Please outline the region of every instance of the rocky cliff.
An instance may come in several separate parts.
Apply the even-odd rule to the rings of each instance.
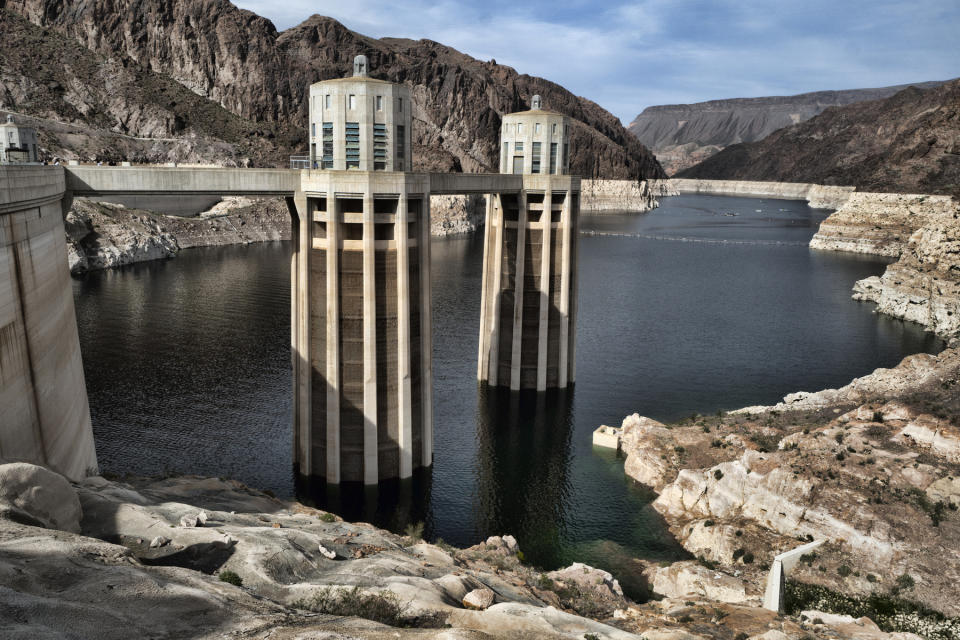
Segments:
[[[960,128],[957,124],[960,113],[960,80],[954,80],[937,87],[925,90],[911,87],[885,99],[830,108],[808,121],[779,130],[761,141],[732,145],[701,163],[678,173],[677,177],[737,180],[797,181],[829,185],[852,185],[863,191],[940,194],[960,193]]]
[[[948,340],[960,336],[960,202],[948,196],[860,193],[854,193],[844,205],[825,220],[809,245],[816,249],[847,251],[898,258],[881,276],[873,276],[856,283],[853,298],[877,303],[879,312],[924,325],[927,329]]]
[[[0,6],[42,28],[45,38],[63,36],[101,57],[169,80],[229,112],[276,149],[263,162],[283,163],[285,154],[306,152],[307,87],[315,81],[347,75],[356,53],[369,56],[374,76],[411,85],[414,103],[414,144],[417,170],[493,171],[497,165],[500,115],[526,107],[532,94],[541,94],[546,107],[572,116],[571,172],[590,177],[625,178],[657,178],[665,176],[653,155],[610,114],[594,103],[544,79],[523,75],[494,61],[480,61],[434,41],[390,38],[374,39],[355,33],[330,18],[315,16],[281,33],[267,20],[222,0],[94,0],[90,2],[50,0],[0,0]],[[111,127],[127,135],[180,136],[175,122],[152,121],[149,134],[132,116],[141,109],[132,99]],[[22,96],[11,90],[2,105],[15,110],[31,101],[37,85],[49,84],[23,67],[7,83],[27,87]],[[89,91],[97,76],[79,71],[73,84],[81,91]],[[63,107],[56,115],[73,123],[85,123],[85,115]],[[4,44],[11,51],[19,49],[15,41]],[[64,82],[61,87],[49,89],[55,94],[65,92]],[[21,109],[33,116],[33,107]],[[206,158],[219,160],[212,151]]]
[[[587,179],[581,181],[581,211],[585,214],[611,212],[644,212],[659,206],[659,198],[678,194],[669,180],[650,180],[646,181]]]
[[[279,163],[292,144],[273,124],[264,127],[240,117],[192,91],[166,75],[153,72],[149,66],[120,53],[111,54],[92,51],[70,37],[55,30],[39,27],[10,10],[0,8],[0,29],[5,43],[0,49],[0,114],[12,113],[19,122],[36,128],[47,158],[126,159],[138,162],[190,162],[213,161],[226,166]]]
[[[786,96],[715,100],[699,103],[648,107],[631,122],[628,128],[643,144],[652,149],[670,175],[704,160],[727,146],[738,143],[759,141],[777,130],[809,119],[823,112],[826,108],[888,97],[909,85],[900,85],[891,87],[835,91],[822,91]],[[931,89],[941,82],[924,82],[912,86]]]

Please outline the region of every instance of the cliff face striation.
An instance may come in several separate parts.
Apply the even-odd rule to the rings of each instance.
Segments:
[[[898,258],[881,276],[873,276],[860,281],[854,287],[854,299],[877,302],[879,312],[923,325],[929,330],[948,340],[960,336],[960,202],[947,196],[859,193],[854,193],[844,205],[824,221],[809,245],[816,249],[847,251]]]
[[[821,91],[788,96],[726,99],[692,104],[667,105],[648,107],[631,122],[628,128],[643,144],[652,149],[670,175],[702,161],[726,147],[738,143],[759,141],[779,129],[805,121],[821,113],[827,108],[888,97],[910,85],[900,85],[891,87],[834,91]],[[942,82],[925,82],[912,85],[921,88],[933,88]]]
[[[270,21],[222,0],[97,0],[82,3],[53,0],[0,0],[0,7],[42,28],[46,36],[63,37],[104,59],[139,69],[148,77],[160,76],[236,117],[265,143],[263,162],[284,163],[288,154],[307,152],[307,94],[310,83],[349,74],[354,55],[367,54],[375,77],[411,85],[414,104],[414,149],[418,170],[494,171],[498,163],[498,142],[501,114],[526,108],[533,93],[542,95],[545,107],[572,116],[571,170],[574,174],[612,178],[657,178],[666,177],[654,156],[611,115],[594,103],[543,79],[520,74],[511,68],[475,59],[439,43],[392,38],[374,39],[353,32],[331,18],[315,16],[284,32],[278,32]],[[154,121],[148,130],[131,117],[140,107],[133,99],[110,124],[110,129],[132,136],[181,136],[176,119],[164,126]],[[27,87],[27,91],[9,91],[2,104],[11,110],[30,103],[46,82],[26,67],[11,75],[6,85]],[[72,123],[85,123],[85,114],[55,104],[57,117]],[[95,74],[80,72],[73,83],[82,92],[95,82]],[[217,153],[209,153],[208,160],[219,161]],[[33,106],[22,110],[33,115]],[[6,43],[12,52],[17,44]]]
[[[798,181],[829,185],[851,185],[862,191],[938,194],[960,193],[960,128],[957,124],[960,113],[960,80],[953,80],[938,87],[922,90],[912,86],[888,98],[831,108],[805,122],[779,130],[761,141],[734,145],[699,164],[678,173],[676,177],[736,180]]]
[[[585,214],[594,214],[608,212],[644,212],[659,206],[659,198],[678,194],[670,180],[649,180],[645,181],[588,179],[581,181],[581,211]]]

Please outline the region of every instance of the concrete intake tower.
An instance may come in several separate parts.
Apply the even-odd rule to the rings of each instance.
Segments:
[[[502,120],[500,173],[523,175],[523,189],[519,192],[488,195],[486,219],[478,368],[478,380],[493,386],[508,387],[512,390],[566,388],[575,382],[576,265],[580,191],[580,178],[567,175],[569,159],[569,117],[542,109],[540,96],[534,95],[531,110],[507,115]]]
[[[408,88],[368,77],[366,57],[355,58],[354,77],[317,82],[310,87],[310,167],[321,170],[303,171],[296,206],[299,216],[299,244],[294,260],[293,340],[295,389],[295,458],[300,475],[324,477],[329,484],[354,481],[372,485],[383,479],[410,477],[416,468],[432,464],[431,323],[429,264],[429,175],[408,173],[411,167],[411,102]]]

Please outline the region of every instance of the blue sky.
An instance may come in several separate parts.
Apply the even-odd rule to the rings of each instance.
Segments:
[[[458,2],[450,0],[328,0],[320,3],[303,0],[234,0],[235,4],[269,18],[281,30],[294,26],[315,13],[334,17],[353,30],[373,37],[429,38],[483,60],[493,58],[524,73],[545,77],[599,103],[627,123],[646,106],[725,98],[791,94],[815,90],[872,87],[960,77],[960,0],[806,0],[641,0],[605,3],[587,0]]]

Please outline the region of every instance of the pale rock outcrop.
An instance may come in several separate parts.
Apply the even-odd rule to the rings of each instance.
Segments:
[[[624,180],[582,179],[581,184],[581,211],[586,214],[636,212],[644,212],[659,207],[659,198],[678,194],[670,180]]]
[[[464,606],[469,609],[480,610],[485,610],[494,604],[495,599],[495,595],[492,590],[485,588],[472,590],[463,597],[462,602]]]
[[[624,594],[619,583],[609,572],[581,563],[575,563],[567,567],[546,574],[550,579],[566,583],[576,584],[584,592],[594,594],[599,598],[606,599],[622,599]]]
[[[812,208],[836,209],[845,204],[855,191],[855,186],[833,186],[805,183],[700,179],[674,178],[670,181],[680,194],[705,194],[728,195],[796,200],[806,200]]]
[[[742,580],[722,572],[704,567],[694,562],[685,561],[674,563],[667,567],[657,568],[653,574],[651,585],[655,592],[666,597],[679,599],[700,598],[722,602],[739,603],[748,601],[746,583]]]
[[[940,197],[930,196],[916,208],[923,210],[922,218],[923,226],[913,230],[896,263],[889,265],[882,276],[873,276],[857,282],[854,288],[854,299],[876,302],[879,312],[898,318],[918,323],[939,336],[949,339],[960,335],[960,203]],[[915,218],[910,222],[921,222]]]
[[[934,502],[943,502],[960,508],[960,477],[946,477],[937,480],[932,483],[926,488],[925,492],[930,500]]]
[[[675,471],[669,461],[664,458],[662,451],[668,448],[673,448],[671,432],[664,424],[635,413],[624,418],[621,427],[621,446],[627,457],[625,464],[625,472],[637,481],[658,491],[667,483],[673,480]]]
[[[912,194],[855,192],[851,194],[846,203],[822,222],[819,230],[810,241],[810,247],[816,249],[853,252],[890,257],[899,257],[913,233],[930,222],[946,215],[952,215],[955,205],[950,197]]]
[[[14,462],[0,465],[0,519],[4,518],[54,529],[76,533],[80,532],[81,504],[76,491],[67,479],[59,474],[44,467],[28,463]]]

